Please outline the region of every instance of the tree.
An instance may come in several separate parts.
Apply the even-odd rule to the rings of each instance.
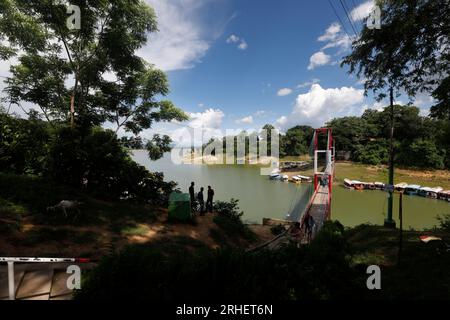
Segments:
[[[169,91],[167,78],[165,74],[142,59],[135,53],[147,42],[147,34],[158,31],[154,11],[141,0],[120,0],[100,1],[74,0],[70,2],[81,9],[82,22],[79,30],[71,30],[66,27],[66,7],[52,0],[0,0],[0,40],[7,40],[8,46],[0,45],[0,59],[9,59],[16,56],[19,62],[11,67],[12,76],[6,80],[7,101],[14,104],[31,103],[39,107],[48,121],[71,123],[71,127],[89,128],[108,122],[116,124],[116,133],[121,128],[136,135],[143,130],[151,127],[154,122],[175,120],[182,121],[187,119],[187,115],[167,100],[158,100],[157,97],[167,95]],[[162,142],[168,141],[165,137]]]
[[[314,131],[314,129],[308,126],[295,126],[295,127],[288,129],[285,135],[281,139],[282,151],[283,155],[299,156],[300,155],[307,154],[309,150],[309,145],[311,141]]]
[[[431,92],[438,102],[434,107],[432,115],[437,117],[448,116],[450,103],[448,92],[450,81],[450,4],[448,0],[386,0],[377,2],[381,9],[382,25],[381,30],[364,28],[360,36],[353,44],[353,52],[343,59],[342,65],[348,65],[351,73],[356,73],[366,79],[365,84],[365,91],[373,90],[379,99],[384,98],[383,88],[392,87],[398,92],[404,90],[412,97],[419,91]]]

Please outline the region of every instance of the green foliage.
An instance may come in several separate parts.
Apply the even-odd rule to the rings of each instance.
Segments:
[[[401,163],[411,166],[414,166],[424,168],[430,168],[443,169],[444,167],[445,151],[439,150],[436,146],[435,142],[428,140],[417,139],[412,142],[409,146],[405,147],[403,153],[400,155]]]
[[[280,147],[281,148],[280,152],[282,155],[297,156],[303,155],[308,153],[310,144],[313,136],[314,131],[312,127],[306,126],[296,126],[289,129],[284,136],[281,136]]]
[[[355,149],[354,158],[357,161],[366,164],[373,165],[386,164],[388,161],[388,156],[389,152],[387,140],[381,139],[383,140],[371,141],[364,145],[357,145]]]
[[[437,218],[439,222],[440,228],[441,229],[445,231],[450,233],[450,214],[445,214],[443,215],[437,217]]]
[[[406,106],[394,105],[394,150],[396,163],[400,165],[434,169],[450,168],[450,163],[446,155],[448,149],[450,152],[450,122],[421,116],[419,108],[412,106]],[[350,151],[352,160],[372,165],[384,164],[388,162],[389,145],[388,140],[390,132],[390,108],[386,107],[381,111],[367,109],[361,117],[347,117],[334,119],[326,125],[332,127],[337,151]]]
[[[243,238],[249,241],[253,241],[256,239],[256,235],[249,229],[247,225],[243,223],[241,219],[243,212],[239,211],[238,200],[234,199],[231,199],[230,202],[217,201],[214,205],[214,209],[218,214],[213,220],[226,235],[233,239]]]
[[[259,300],[280,301],[284,300],[353,298],[360,297],[360,289],[353,279],[356,275],[346,260],[339,255],[347,252],[347,247],[340,228],[334,224],[326,228],[327,235],[321,237],[316,245],[310,248],[306,247],[287,246],[275,251],[244,252],[238,249],[227,248],[219,250],[200,248],[194,251],[188,250],[179,243],[172,249],[168,248],[169,241],[164,241],[164,249],[158,243],[151,245],[136,245],[128,247],[121,253],[106,258],[90,273],[84,279],[81,290],[76,293],[76,300],[112,300],[117,299],[169,301],[179,300],[195,302],[200,301],[223,301],[237,298],[244,301],[250,300],[255,301]],[[366,282],[362,282],[360,287],[364,286]]]
[[[187,120],[188,116],[169,101],[158,99],[170,93],[167,76],[135,53],[146,44],[148,35],[157,31],[156,14],[143,0],[129,1],[120,0],[102,1],[80,1],[76,3],[81,9],[82,21],[80,30],[69,30],[66,26],[67,15],[65,5],[55,5],[53,1],[35,1],[9,0],[0,2],[0,41],[0,59],[10,59],[15,55],[18,61],[11,66],[11,76],[6,80],[5,101],[14,104],[25,102],[35,104],[50,123],[72,123],[83,130],[109,122],[117,125],[117,131],[121,128],[136,135],[152,126],[155,122],[176,120],[181,121]]]
[[[0,111],[0,170],[4,172],[36,174],[41,174],[45,166],[45,156],[48,148],[48,144],[50,137],[50,129],[49,125],[38,119],[25,120],[12,117]]]

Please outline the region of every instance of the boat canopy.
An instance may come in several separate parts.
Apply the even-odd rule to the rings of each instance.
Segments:
[[[411,189],[416,190],[421,189],[421,186],[419,185],[408,185],[404,188],[407,189]]]

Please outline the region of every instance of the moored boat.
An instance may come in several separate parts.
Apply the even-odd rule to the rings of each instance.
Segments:
[[[296,176],[300,178],[303,183],[303,181],[307,182],[311,182],[312,180],[312,178],[307,176],[298,175]]]
[[[364,190],[366,183],[356,180],[354,180],[353,179],[352,184],[356,191],[357,190]]]
[[[289,177],[288,175],[282,175],[281,178],[281,180],[286,181],[288,181]]]
[[[376,188],[375,183],[366,183],[364,187],[366,188],[364,189],[372,190],[376,190]]]
[[[349,188],[347,189],[351,189],[353,188],[353,184],[351,180],[347,179],[344,179],[344,187]]]
[[[403,182],[395,185],[394,184],[394,189],[398,191],[404,191],[405,189],[408,185],[408,184]]]
[[[445,200],[450,202],[450,190],[445,190],[438,193],[438,198],[442,200]]]
[[[429,187],[423,187],[419,189],[417,194],[420,196],[425,197],[427,197],[428,193],[433,191],[433,189]]]
[[[381,182],[375,182],[374,185],[375,185],[375,189],[379,190],[383,190],[385,188],[385,184]]]
[[[435,187],[437,188],[431,188],[431,189],[427,194],[426,196],[433,199],[437,199],[438,198],[438,194],[442,191],[443,191],[443,188],[439,187]]]
[[[407,185],[404,189],[405,194],[410,195],[417,195],[421,189],[421,186],[419,185]]]
[[[270,174],[269,178],[272,180],[279,180],[281,177],[282,176],[278,173],[274,173]]]

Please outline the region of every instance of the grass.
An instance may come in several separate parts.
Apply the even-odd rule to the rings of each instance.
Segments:
[[[337,162],[335,169],[335,182],[341,184],[345,178],[352,180],[358,180],[368,182],[377,182],[377,181],[386,183],[388,180],[388,170],[387,166],[373,166],[350,162]],[[450,190],[450,171],[442,170],[428,170],[409,168],[395,168],[394,174],[394,179],[395,183],[404,182],[410,184],[418,184],[424,186],[435,187],[440,186],[446,190]],[[292,172],[292,174],[300,174],[309,176],[313,176],[313,169],[304,171]]]
[[[125,236],[145,236],[148,232],[150,230],[148,226],[132,224],[132,225],[127,226],[121,230],[121,234]]]

